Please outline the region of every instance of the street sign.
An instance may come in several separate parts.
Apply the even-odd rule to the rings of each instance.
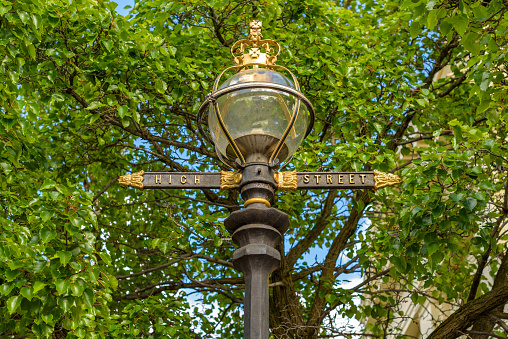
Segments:
[[[301,189],[378,189],[383,187],[395,185],[400,183],[400,179],[397,175],[376,171],[371,172],[275,172],[274,178],[278,185],[278,189],[286,191]],[[220,173],[206,172],[142,172],[125,175],[119,178],[119,183],[123,185],[143,189],[219,189],[223,190],[236,188],[241,181],[242,175],[236,172],[224,171]]]

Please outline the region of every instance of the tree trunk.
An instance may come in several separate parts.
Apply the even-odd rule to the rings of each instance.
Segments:
[[[499,288],[507,285],[508,281],[508,251],[504,256],[494,282],[493,289]],[[491,317],[487,316],[483,316],[476,321],[473,325],[472,331],[477,332],[482,332],[491,333],[496,323],[495,319]],[[482,334],[471,334],[472,339],[488,339],[490,335]],[[503,304],[492,310],[494,312],[498,312],[502,313],[504,308],[505,304]]]

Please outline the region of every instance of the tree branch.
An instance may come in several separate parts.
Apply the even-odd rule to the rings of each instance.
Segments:
[[[337,190],[330,190],[325,200],[324,206],[314,226],[303,239],[298,242],[297,245],[292,248],[286,256],[287,264],[289,267],[293,267],[296,262],[301,255],[310,247],[319,236],[325,227],[329,224],[329,220],[328,220],[335,205],[334,201],[338,194]]]
[[[478,298],[466,303],[450,316],[433,331],[427,339],[453,339],[459,336],[481,316],[505,304],[508,300],[508,286],[505,285],[492,290]]]

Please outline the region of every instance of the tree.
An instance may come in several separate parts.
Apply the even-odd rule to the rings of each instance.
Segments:
[[[117,186],[117,176],[137,171],[217,171],[224,168],[213,149],[197,132],[195,114],[219,72],[228,66],[230,46],[245,35],[251,18],[262,19],[266,36],[278,40],[284,48],[279,62],[293,71],[317,110],[315,130],[299,150],[291,166],[300,171],[380,170],[399,173],[405,182],[399,188],[370,191],[324,191],[279,193],[276,207],[290,214],[292,226],[279,250],[284,254],[281,268],[271,277],[270,324],[274,338],[352,337],[360,330],[379,337],[402,335],[394,325],[402,291],[418,304],[431,297],[439,304],[463,305],[437,328],[432,338],[453,338],[466,331],[479,338],[504,328],[502,309],[507,300],[505,231],[507,206],[506,107],[506,4],[501,1],[307,1],[138,1],[127,18],[117,14],[112,1],[0,1],[0,193],[1,209],[0,278],[2,337],[103,337],[242,338],[243,278],[230,265],[234,247],[221,221],[240,206],[236,191],[138,191]],[[361,330],[340,325],[339,317],[377,320]],[[344,288],[338,283],[359,272],[365,280],[353,288]],[[378,279],[398,282],[397,287],[379,291],[371,286]],[[449,65],[451,75],[435,82],[435,75]],[[313,262],[308,256],[320,247],[326,253]],[[400,163],[400,155],[413,155],[410,161]],[[484,279],[489,274],[496,278],[492,286]],[[423,139],[425,147],[411,146]],[[357,299],[372,301],[358,305]]]

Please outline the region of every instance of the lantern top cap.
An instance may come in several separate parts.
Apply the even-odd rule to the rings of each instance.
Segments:
[[[249,65],[255,68],[260,66],[269,68],[274,65],[277,60],[277,58],[280,54],[280,45],[275,41],[268,39],[263,39],[262,34],[262,22],[258,20],[252,20],[249,24],[250,31],[248,40],[241,40],[236,42],[231,48],[231,53],[236,65],[241,66],[245,66],[244,68],[240,68],[240,71],[247,69]]]

